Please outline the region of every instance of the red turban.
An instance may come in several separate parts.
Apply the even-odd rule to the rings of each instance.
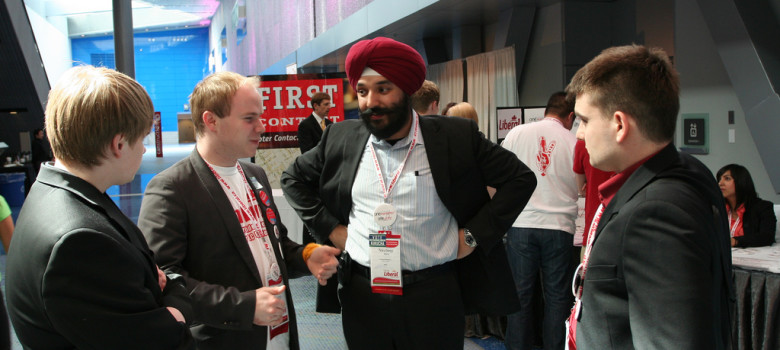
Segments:
[[[346,59],[346,69],[349,82],[354,90],[365,68],[369,67],[389,80],[400,88],[408,95],[412,95],[421,87],[426,75],[426,66],[420,54],[408,45],[385,37],[378,37],[371,40],[362,40],[351,47]]]

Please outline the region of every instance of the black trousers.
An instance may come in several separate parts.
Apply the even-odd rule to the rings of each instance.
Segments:
[[[353,350],[370,349],[382,350],[399,349],[464,349],[464,310],[456,273],[454,269],[440,273],[428,279],[404,287],[403,296],[371,293],[370,281],[364,276],[354,273],[348,283],[339,287],[339,295],[342,305],[342,319],[344,334],[349,348]]]

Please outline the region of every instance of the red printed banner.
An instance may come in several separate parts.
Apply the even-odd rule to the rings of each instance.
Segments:
[[[323,74],[313,75],[301,75],[259,76],[261,81],[258,89],[260,93],[264,111],[261,117],[266,130],[262,137],[258,147],[262,149],[275,148],[298,148],[297,132],[299,124],[312,113],[311,98],[315,93],[324,92],[331,96],[331,108],[328,114],[327,118],[334,122],[339,122],[345,120],[345,81],[343,77],[333,78],[320,78]]]

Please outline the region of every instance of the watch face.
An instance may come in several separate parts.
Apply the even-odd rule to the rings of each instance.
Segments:
[[[467,245],[471,247],[477,246],[475,240],[473,236],[469,234],[468,234],[464,236],[464,240],[466,244]]]

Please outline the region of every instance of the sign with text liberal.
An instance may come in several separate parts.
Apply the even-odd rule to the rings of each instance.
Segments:
[[[328,114],[327,118],[334,122],[344,121],[344,79],[340,77],[336,78],[321,78],[322,74],[314,76],[310,75],[292,75],[258,76],[261,81],[258,90],[261,96],[263,107],[263,113],[261,119],[265,127],[265,132],[261,138],[258,148],[262,149],[279,148],[298,148],[297,132],[299,124],[312,113],[311,97],[317,92],[324,92],[331,96],[331,108]]]
[[[498,128],[497,132],[498,136],[497,135],[498,139],[504,139],[511,129],[523,123],[522,114],[522,108],[516,107],[498,107],[496,115],[497,115],[497,124]]]

